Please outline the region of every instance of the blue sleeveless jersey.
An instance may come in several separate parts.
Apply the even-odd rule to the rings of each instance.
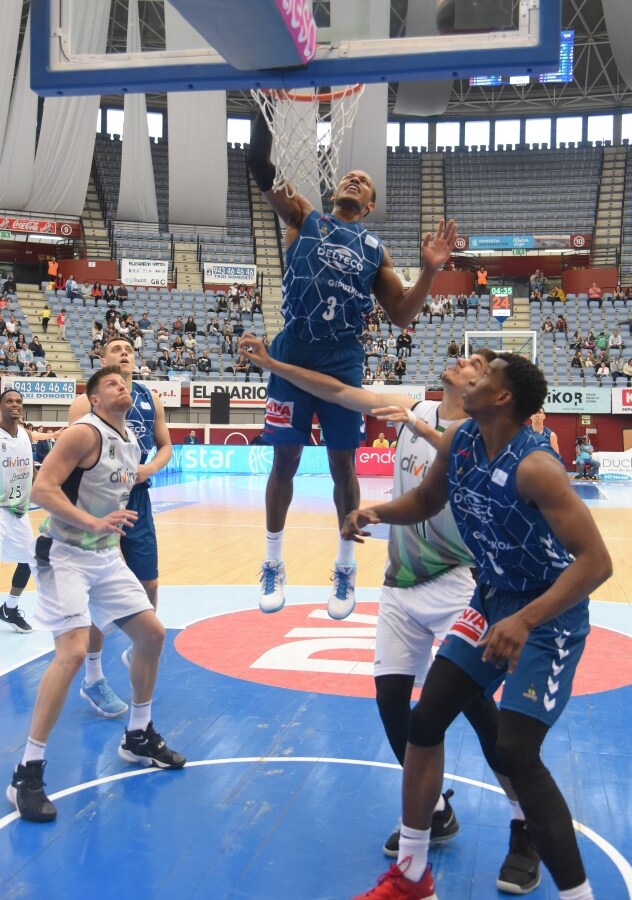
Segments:
[[[306,218],[299,234],[286,253],[287,266],[283,281],[283,300],[281,309],[287,331],[294,339],[308,343],[332,343],[347,340],[361,334],[363,327],[363,316],[372,311],[371,288],[384,258],[382,241],[358,223],[346,223],[331,216],[312,211]]]
[[[155,445],[154,429],[155,413],[155,405],[151,391],[147,386],[133,380],[131,392],[133,404],[126,415],[126,424],[134,434],[141,449],[141,464],[145,463],[149,453]]]
[[[456,431],[451,450],[449,469],[449,491],[451,507],[461,536],[473,555],[480,574],[481,582],[509,591],[526,592],[543,590],[556,579],[572,561],[572,557],[559,542],[538,510],[527,505],[519,496],[516,485],[517,466],[526,456],[535,451],[546,452],[559,459],[546,439],[526,427],[522,428],[494,459],[489,460],[476,422],[469,420]]]
[[[544,425],[543,430],[540,436],[546,439],[550,445],[551,439],[551,430]],[[527,430],[538,437],[538,433],[534,431],[531,425],[526,426]]]

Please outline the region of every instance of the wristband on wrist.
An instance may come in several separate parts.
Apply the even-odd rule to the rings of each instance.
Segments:
[[[412,432],[416,431],[416,426],[418,421],[418,417],[414,413],[412,410],[408,409],[407,408],[406,413],[408,421],[407,422],[407,426]]]

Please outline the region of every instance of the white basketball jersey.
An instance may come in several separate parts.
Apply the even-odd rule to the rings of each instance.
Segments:
[[[0,506],[7,508],[16,515],[21,516],[27,512],[29,507],[33,475],[33,462],[32,443],[25,429],[18,426],[16,437],[12,436],[0,427]]]

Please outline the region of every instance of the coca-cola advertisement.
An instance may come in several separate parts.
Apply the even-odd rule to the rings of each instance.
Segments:
[[[28,218],[24,217],[16,218],[4,216],[0,218],[0,231],[6,231],[19,232],[31,234],[51,235],[67,238],[80,237],[80,229],[79,222],[68,222]]]

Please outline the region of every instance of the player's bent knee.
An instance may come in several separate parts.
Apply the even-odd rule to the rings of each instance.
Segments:
[[[446,728],[442,725],[441,721],[433,717],[429,710],[424,709],[420,702],[411,712],[409,722],[408,739],[411,744],[421,747],[434,747],[440,745],[444,740]]]
[[[16,568],[11,583],[12,588],[19,590],[23,590],[26,586],[29,580],[31,574],[31,570],[28,563],[19,563]]]

